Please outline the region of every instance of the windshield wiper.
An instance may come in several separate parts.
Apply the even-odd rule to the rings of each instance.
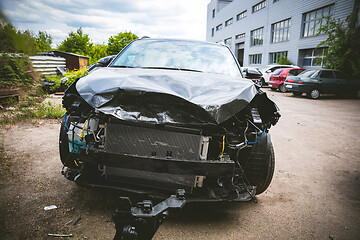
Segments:
[[[108,66],[110,67],[123,68],[135,68],[131,66],[121,65],[110,65],[112,66]]]
[[[173,70],[188,71],[199,72],[203,72],[201,71],[192,69],[180,68],[164,67],[142,67],[140,68],[147,69],[158,69]]]

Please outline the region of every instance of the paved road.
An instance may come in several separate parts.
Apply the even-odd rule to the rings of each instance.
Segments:
[[[312,100],[265,90],[281,109],[282,117],[277,125],[271,129],[276,158],[276,165],[274,179],[266,192],[258,196],[258,203],[250,202],[245,203],[188,205],[177,218],[170,219],[160,227],[154,239],[329,239],[329,235],[336,239],[360,239],[360,137],[360,100],[326,97],[320,100]],[[80,188],[74,183],[66,180],[60,175],[61,165],[58,153],[58,132],[59,124],[55,122],[36,121],[1,129],[1,135],[5,137],[5,148],[12,157],[10,171],[0,174],[0,239],[47,239],[47,233],[71,233],[78,239],[112,239],[115,233],[113,224],[108,221],[116,205],[113,200],[117,195],[107,191],[96,191]],[[57,210],[43,211],[44,206],[56,204]],[[69,221],[74,221],[80,217],[80,221],[75,227],[73,223],[65,225]]]

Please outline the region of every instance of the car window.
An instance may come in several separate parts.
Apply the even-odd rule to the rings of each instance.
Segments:
[[[289,76],[296,76],[301,72],[297,69],[293,69],[289,71]]]
[[[333,78],[333,72],[332,71],[324,70],[322,72],[321,70],[320,77],[321,78]]]
[[[306,70],[302,72],[297,76],[301,77],[305,77],[314,78],[318,75],[318,70]]]
[[[273,73],[273,75],[280,75],[280,73],[281,73],[283,69],[276,69]]]
[[[241,76],[236,60],[227,47],[220,45],[197,42],[188,42],[172,40],[173,41],[160,40],[152,39],[154,40],[138,41],[132,42],[113,62],[109,67],[151,68],[154,68],[176,70],[183,70],[198,71],[202,72],[223,74],[233,76]]]

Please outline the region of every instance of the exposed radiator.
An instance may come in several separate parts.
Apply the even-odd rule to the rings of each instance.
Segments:
[[[156,129],[133,126],[109,123],[107,123],[105,129],[105,151],[109,152],[141,156],[151,156],[163,158],[168,158],[186,160],[200,160],[198,159],[206,160],[209,140],[210,138],[199,135],[186,133],[168,131]]]

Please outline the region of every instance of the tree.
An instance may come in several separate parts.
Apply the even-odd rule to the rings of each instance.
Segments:
[[[82,28],[78,28],[76,32],[71,31],[66,39],[62,41],[60,45],[58,46],[58,50],[73,53],[84,55],[88,55],[90,53],[92,46],[92,44],[88,34],[84,34]]]
[[[329,48],[325,53],[324,60],[325,64],[325,68],[332,69],[337,69],[349,74],[350,75],[355,78],[360,78],[360,49],[359,45],[360,33],[360,25],[357,24],[357,14],[354,12],[347,17],[345,21],[337,20],[328,16],[319,20],[322,21],[327,20],[326,24],[321,26],[316,34],[318,35],[323,33],[328,34],[328,38],[317,46],[318,48],[324,46]]]
[[[108,40],[108,50],[107,48],[108,55],[114,55],[118,53],[128,44],[132,41],[138,38],[138,36],[130,32],[120,32],[120,33],[114,36],[111,36]]]
[[[34,36],[35,41],[35,45],[37,52],[43,52],[51,50],[52,39],[51,35],[50,35],[45,32],[39,31],[38,35]]]
[[[292,62],[285,56],[280,56],[277,61],[277,64],[282,65],[292,65]]]
[[[103,44],[97,44],[93,45],[89,54],[88,55],[90,56],[89,63],[90,64],[96,63],[98,60],[104,57],[108,56],[107,51],[107,45]]]
[[[1,21],[0,24],[0,52],[13,53],[23,53],[31,55],[36,53],[35,41],[33,37],[33,36],[29,30],[24,31],[16,30],[12,24],[7,22]]]

